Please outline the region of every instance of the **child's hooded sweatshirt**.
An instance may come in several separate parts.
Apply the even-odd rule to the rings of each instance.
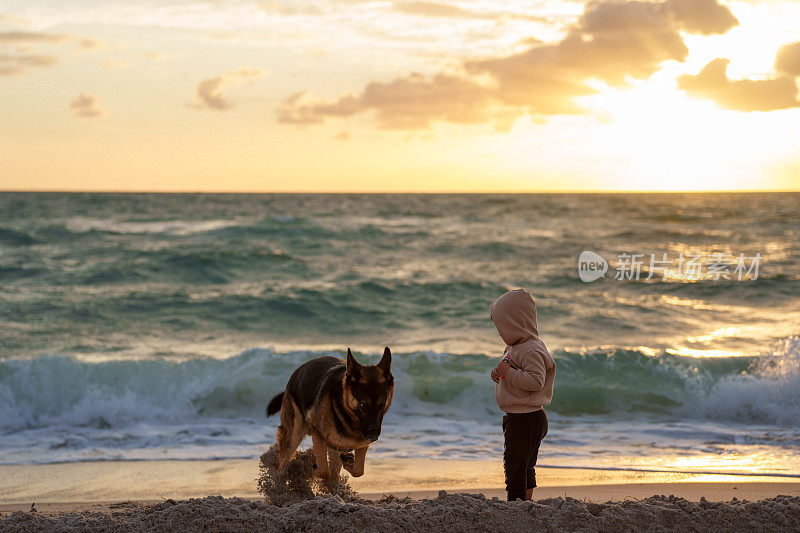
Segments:
[[[522,288],[505,293],[491,305],[491,318],[507,347],[511,367],[505,379],[496,384],[495,393],[497,403],[500,409],[507,413],[524,413],[536,411],[549,404],[552,399],[555,374],[555,361],[538,335],[536,304],[531,295]]]

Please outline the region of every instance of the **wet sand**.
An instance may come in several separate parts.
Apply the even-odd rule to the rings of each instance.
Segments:
[[[157,501],[219,495],[227,497],[260,498],[257,488],[258,459],[208,461],[115,461],[9,466],[0,466],[0,505],[36,502],[40,503],[132,501]],[[721,500],[734,497],[742,490],[758,491],[749,493],[748,498],[785,494],[798,495],[799,479],[762,476],[734,476],[707,474],[663,473],[537,467],[538,494],[542,497],[564,495],[562,488],[570,487],[573,492],[567,495],[601,501],[602,495],[595,497],[596,486],[607,485],[613,496],[624,499],[621,484],[630,487],[668,484],[674,493],[699,498],[695,488],[700,483],[724,491],[705,496]],[[502,461],[462,461],[421,459],[373,459],[368,456],[365,476],[349,480],[350,485],[361,494],[381,495],[436,494],[440,490],[494,493],[503,487]],[[668,493],[655,488],[647,495]],[[642,497],[642,492],[636,492],[635,497]]]

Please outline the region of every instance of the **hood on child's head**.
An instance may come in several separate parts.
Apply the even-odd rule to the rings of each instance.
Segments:
[[[498,298],[492,305],[490,311],[490,316],[504,342],[510,346],[538,337],[537,314],[535,302],[531,294],[523,289],[517,289],[508,292]]]

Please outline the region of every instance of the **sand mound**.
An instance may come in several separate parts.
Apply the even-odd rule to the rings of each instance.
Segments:
[[[344,501],[355,501],[359,498],[347,482],[347,476],[343,475],[327,484],[321,483],[315,474],[313,449],[296,452],[284,472],[277,472],[277,445],[273,444],[260,458],[259,466],[258,489],[265,497],[267,502],[276,505],[286,505],[313,498],[317,495],[326,494],[338,496]]]
[[[183,531],[189,530],[232,531],[309,531],[314,532],[349,531],[363,533],[367,531],[448,532],[477,531],[502,532],[527,530],[574,531],[800,531],[800,497],[781,496],[756,502],[733,500],[729,502],[692,502],[672,496],[654,496],[644,500],[593,504],[569,498],[556,498],[530,502],[507,502],[472,494],[448,494],[442,490],[436,499],[418,501],[388,497],[376,502],[345,502],[339,495],[328,495],[281,506],[236,498],[209,497],[182,501],[169,500],[152,506],[132,505],[112,508],[109,513],[69,513],[54,517],[42,516],[35,513],[17,512],[0,520],[0,531]]]

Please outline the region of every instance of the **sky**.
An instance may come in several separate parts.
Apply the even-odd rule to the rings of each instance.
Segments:
[[[266,0],[160,0],[90,1],[0,0],[0,190],[279,192],[462,192],[800,190],[800,0],[543,1],[539,0]]]

